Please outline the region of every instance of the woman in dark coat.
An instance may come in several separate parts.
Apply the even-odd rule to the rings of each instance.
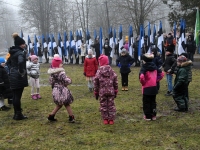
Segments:
[[[26,69],[26,54],[24,50],[25,46],[25,42],[22,38],[21,39],[17,33],[15,33],[12,35],[14,39],[14,45],[16,46],[11,47],[9,53],[10,53],[10,57],[7,62],[8,67],[10,71],[10,75],[9,77],[10,83],[10,87],[13,93],[13,98],[14,114],[13,119],[16,120],[20,120],[27,119],[27,117],[22,114],[21,103],[21,98],[24,88],[24,87],[28,86],[28,83]]]
[[[98,60],[98,59],[100,56],[100,45],[98,37],[95,41],[95,43],[90,46],[95,49],[96,57],[97,62]]]

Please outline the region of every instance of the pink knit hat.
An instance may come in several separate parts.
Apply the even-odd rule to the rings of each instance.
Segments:
[[[31,55],[31,59],[32,63],[35,59],[37,59],[39,58],[35,55]]]
[[[52,61],[52,67],[55,68],[59,68],[60,64],[62,63],[62,59],[59,57],[54,57]]]
[[[100,66],[104,66],[109,64],[109,61],[107,56],[103,54],[98,58],[99,64]]]

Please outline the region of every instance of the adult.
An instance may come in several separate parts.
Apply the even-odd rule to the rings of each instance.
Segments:
[[[96,57],[97,62],[98,60],[98,59],[100,56],[100,47],[99,38],[96,38],[94,44],[91,45],[91,47],[95,49]]]
[[[135,66],[138,67],[140,66],[140,62],[138,58],[138,52],[139,42],[139,38],[136,37],[136,42],[134,42],[132,47],[134,48],[134,54]]]
[[[110,54],[112,50],[113,49],[109,46],[109,42],[107,37],[105,40],[104,47],[103,45],[105,55],[108,56],[109,60],[109,66],[111,63],[111,59]]]
[[[21,99],[24,88],[28,86],[27,74],[26,69],[26,54],[24,50],[25,46],[25,42],[22,38],[21,39],[17,33],[13,33],[14,43],[15,46],[13,46],[11,47],[9,52],[10,54],[10,56],[7,62],[8,67],[10,71],[9,79],[10,81],[10,87],[13,93],[13,98],[14,114],[13,119],[16,120],[20,120],[27,119],[27,117],[22,114],[21,101]]]
[[[95,55],[93,55],[93,52],[90,48],[88,51],[88,54],[85,59],[84,64],[84,74],[86,77],[87,82],[88,80],[88,88],[90,92],[92,92],[94,87],[93,80],[94,77],[98,69],[98,63],[95,57]]]
[[[194,40],[194,38],[191,34],[190,36],[189,34],[187,42],[185,45],[185,46],[187,49],[188,59],[190,59],[193,63],[194,59],[194,55],[196,50],[196,44]]]
[[[38,51],[39,63],[42,63],[42,59],[43,53],[41,45],[41,43],[39,45],[41,46],[38,47]]]

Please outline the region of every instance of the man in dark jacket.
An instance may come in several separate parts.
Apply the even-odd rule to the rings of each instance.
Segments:
[[[21,98],[24,88],[24,87],[28,86],[28,83],[26,69],[26,54],[24,51],[25,46],[25,42],[22,38],[21,39],[17,33],[15,33],[12,35],[14,39],[14,45],[16,46],[11,47],[9,52],[10,54],[10,56],[7,62],[7,64],[10,70],[10,74],[9,78],[10,82],[10,87],[13,93],[13,98],[14,114],[13,119],[16,120],[20,120],[27,119],[27,117],[22,114],[21,103]]]
[[[133,42],[134,54],[135,65],[136,67],[140,66],[140,61],[138,59],[138,51],[139,43],[139,39],[136,38],[136,42],[134,44]]]
[[[105,42],[103,47],[104,49],[105,55],[108,56],[109,60],[109,66],[111,63],[111,57],[110,56],[112,49],[109,45],[108,37],[107,39],[106,37]]]
[[[97,40],[96,38],[94,44],[91,45],[91,47],[95,49],[96,57],[97,62],[98,60],[98,59],[100,56],[100,45],[98,37]]]
[[[187,49],[188,58],[192,61],[194,61],[194,58],[193,60],[196,49],[196,44],[194,40],[192,35],[189,35],[188,38],[188,40],[185,46]]]

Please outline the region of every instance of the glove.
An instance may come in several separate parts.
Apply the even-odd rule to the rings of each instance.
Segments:
[[[121,67],[121,65],[120,63],[117,65],[120,69]]]
[[[86,73],[84,71],[83,75],[86,76]]]
[[[128,65],[129,69],[131,65],[129,63]]]

